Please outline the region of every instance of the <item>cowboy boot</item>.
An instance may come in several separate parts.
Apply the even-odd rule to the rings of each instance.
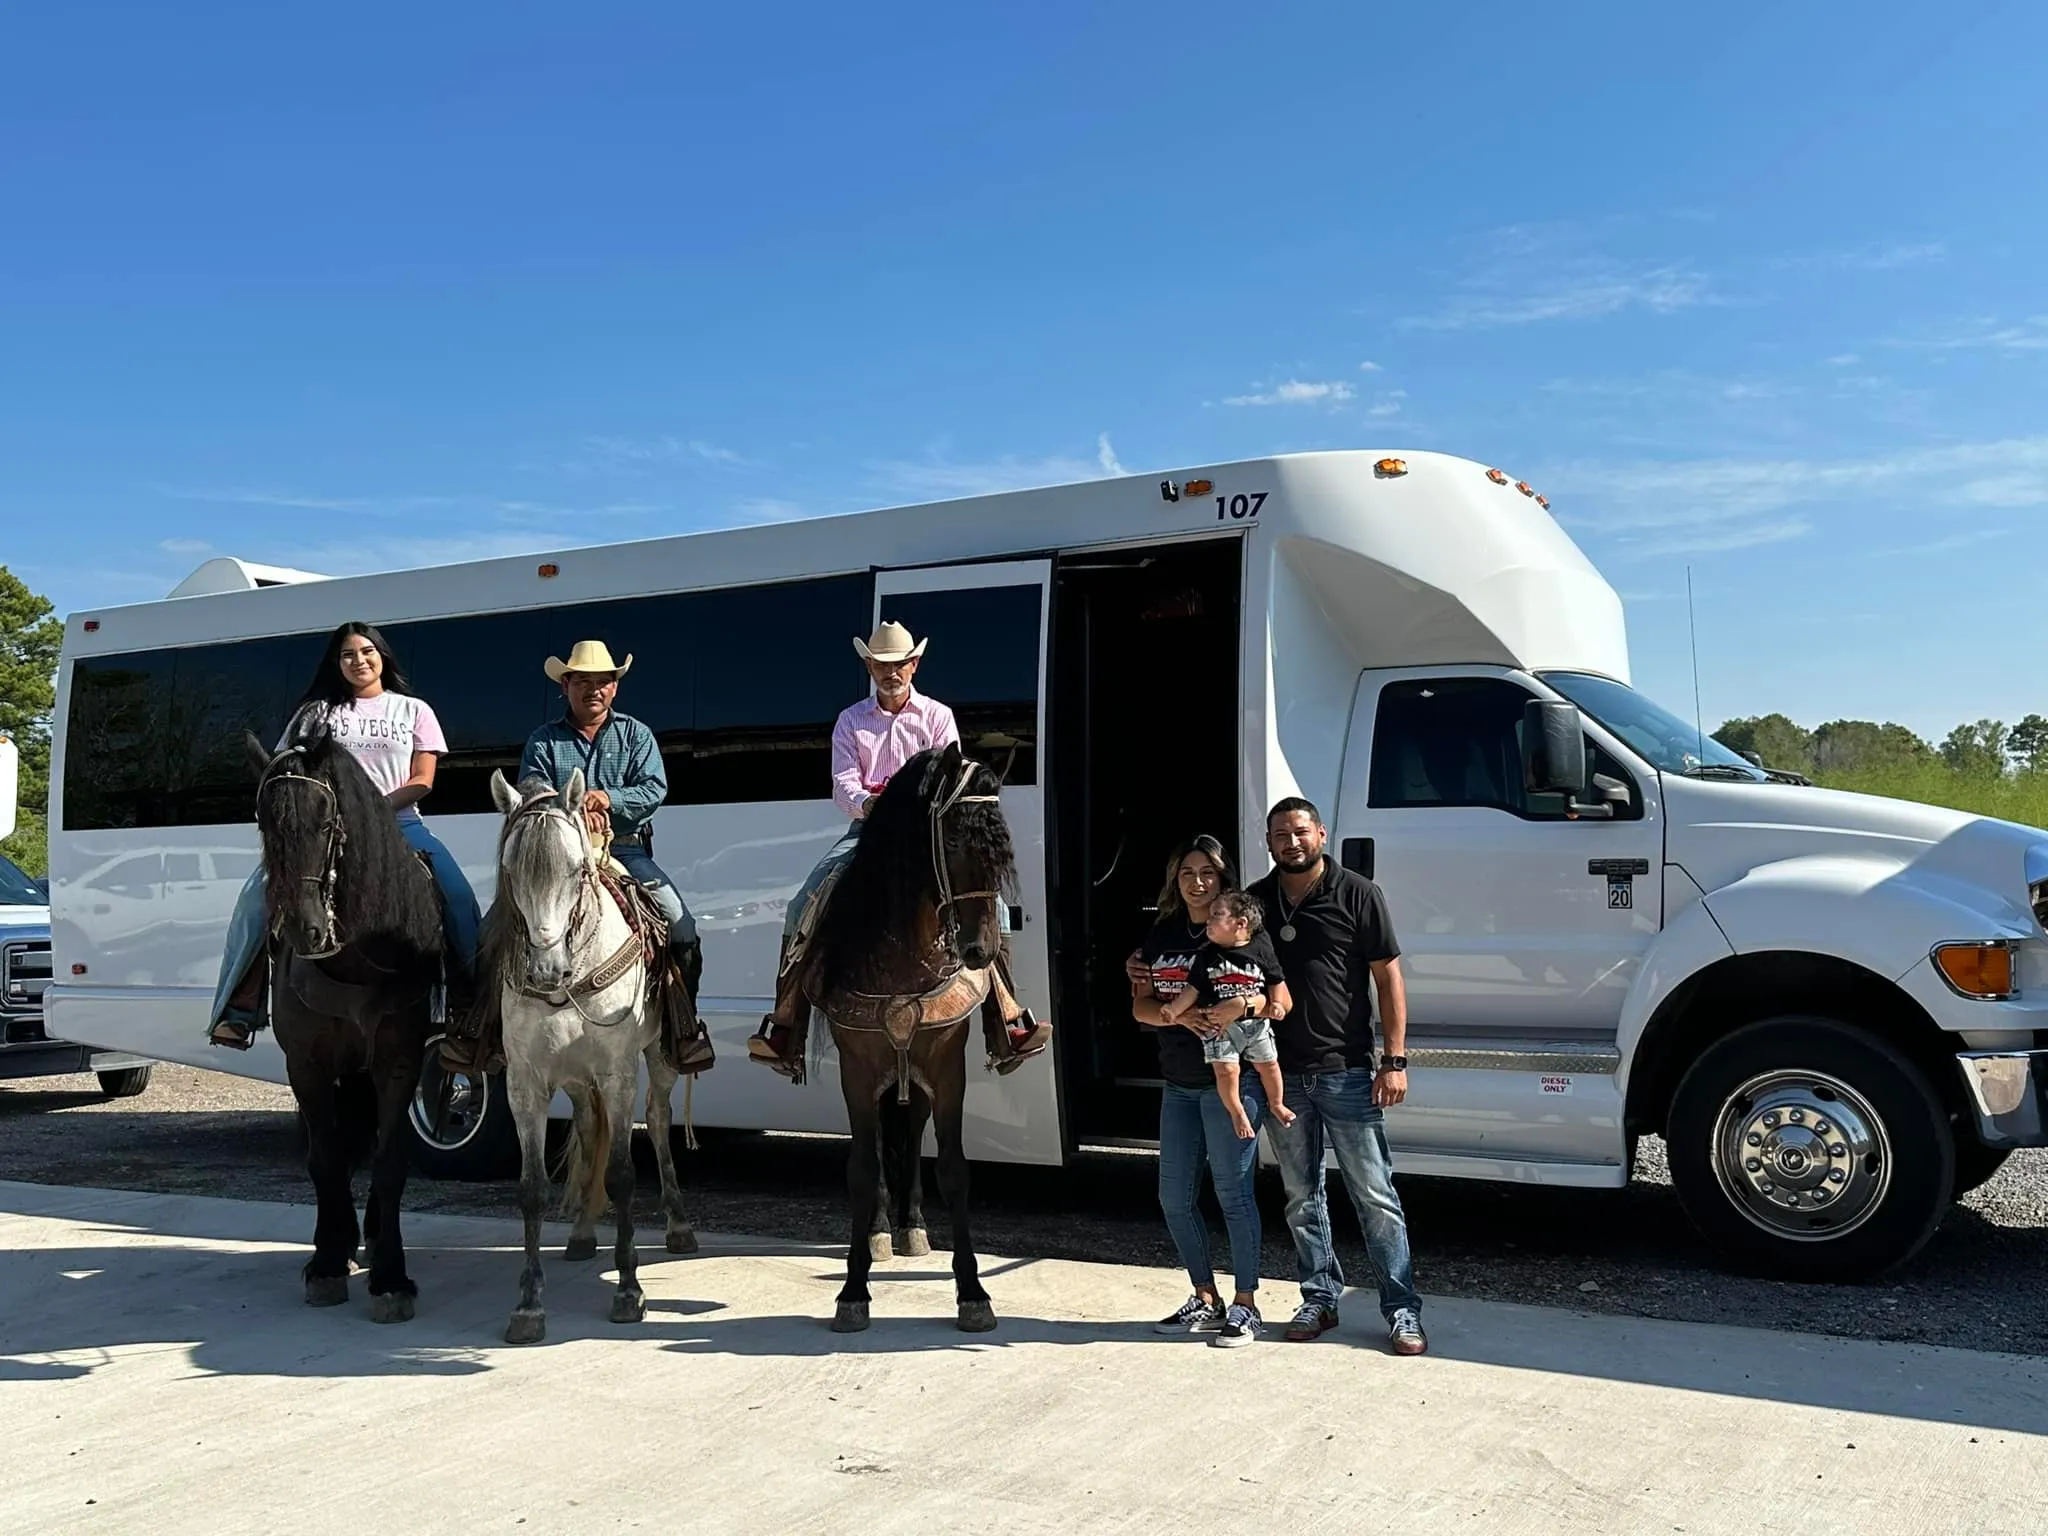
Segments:
[[[268,980],[269,957],[267,948],[258,953],[230,995],[225,1008],[225,1016],[214,1023],[208,1035],[211,1044],[237,1050],[249,1050],[252,1046],[255,1032],[262,1024],[265,991]]]
[[[800,968],[789,965],[789,940],[785,938],[781,947],[776,994],[772,1011],[764,1017],[760,1030],[748,1042],[749,1057],[799,1084],[804,1079],[804,1055],[809,1006],[804,995]]]
[[[663,997],[664,1029],[672,1034],[672,1052],[677,1070],[686,1076],[703,1072],[715,1064],[714,1047],[695,1005],[702,968],[701,944],[693,939],[670,942]]]

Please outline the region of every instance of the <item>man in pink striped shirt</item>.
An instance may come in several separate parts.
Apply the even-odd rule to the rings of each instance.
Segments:
[[[832,734],[833,801],[851,818],[848,828],[815,868],[786,908],[779,979],[774,1008],[749,1043],[749,1056],[800,1083],[804,1074],[803,1049],[808,1010],[798,983],[799,968],[791,965],[792,945],[815,925],[814,899],[852,858],[870,803],[904,764],[921,752],[954,744],[960,739],[953,713],[945,704],[916,692],[912,684],[928,641],[915,639],[900,623],[883,622],[867,640],[852,640],[874,683],[874,694],[841,711]],[[991,1052],[1006,1062],[1043,1049],[1045,1028],[1023,1014],[1020,1027],[1005,1030],[1004,1050],[997,1050],[996,1030],[990,1029]]]

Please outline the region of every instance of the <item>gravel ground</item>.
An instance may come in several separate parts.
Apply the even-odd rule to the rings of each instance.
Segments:
[[[1542,1304],[1594,1311],[2048,1355],[2048,1151],[2023,1152],[1955,1209],[1920,1258],[1883,1282],[1849,1287],[1760,1281],[1724,1269],[1691,1231],[1666,1177],[1660,1143],[1644,1141],[1635,1182],[1627,1191],[1546,1190],[1423,1178],[1401,1180],[1424,1293]],[[45,1183],[295,1201],[308,1197],[290,1094],[273,1084],[161,1065],[145,1096],[107,1102],[85,1076],[0,1083],[0,1176]],[[977,1165],[973,1184],[977,1243],[990,1253],[1171,1266],[1176,1261],[1154,1204],[1155,1164],[1149,1155],[1103,1153],[1061,1170]],[[705,1148],[679,1157],[693,1220],[706,1229],[822,1241],[844,1239],[844,1144],[827,1138],[705,1134]],[[407,1208],[506,1217],[508,1242],[517,1232],[512,1186],[412,1181]],[[1262,1176],[1266,1277],[1293,1274],[1276,1177]],[[1348,1208],[1337,1215],[1341,1258],[1353,1280],[1369,1273]],[[651,1160],[641,1146],[640,1214],[656,1220]],[[1283,1317],[1295,1299],[1290,1286],[1271,1288],[1266,1310]],[[936,1195],[927,1202],[937,1243],[945,1243]],[[1352,1301],[1353,1327],[1370,1320],[1369,1301]],[[1162,1313],[1180,1297],[1161,1293]]]

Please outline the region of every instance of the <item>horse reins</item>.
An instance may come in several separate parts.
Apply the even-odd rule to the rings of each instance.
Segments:
[[[953,892],[945,850],[944,817],[959,804],[999,804],[999,795],[969,795],[965,793],[979,764],[964,759],[960,774],[947,793],[934,799],[930,811],[931,844],[945,947],[957,961],[959,924],[953,909],[959,903],[975,900],[998,901],[1001,893],[993,889]]]

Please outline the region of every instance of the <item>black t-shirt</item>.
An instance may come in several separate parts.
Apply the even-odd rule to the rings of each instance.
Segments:
[[[1210,941],[1196,955],[1189,976],[1200,1006],[1263,996],[1269,985],[1286,979],[1269,934],[1262,931],[1241,947],[1225,949]]]
[[[1373,1043],[1371,963],[1397,958],[1400,953],[1382,891],[1371,881],[1326,859],[1323,876],[1298,908],[1281,900],[1277,870],[1248,888],[1264,905],[1269,933],[1289,984],[1293,1010],[1274,1027],[1282,1070],[1315,1074],[1372,1065]],[[1295,935],[1290,941],[1282,930],[1291,926]]]
[[[1139,949],[1141,959],[1151,969],[1153,990],[1160,999],[1169,1001],[1188,987],[1196,958],[1208,943],[1202,925],[1189,923],[1183,915],[1162,919],[1147,935]],[[1213,1087],[1215,1074],[1203,1057],[1201,1039],[1183,1026],[1153,1029],[1157,1042],[1162,1076],[1170,1083],[1189,1088]]]

